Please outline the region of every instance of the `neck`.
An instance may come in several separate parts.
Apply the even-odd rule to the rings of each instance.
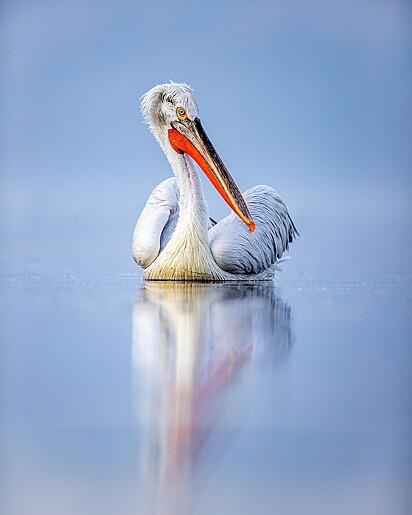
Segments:
[[[216,280],[221,279],[223,273],[216,264],[210,250],[208,236],[208,209],[204,198],[203,191],[199,175],[190,157],[176,152],[171,148],[167,141],[162,147],[174,172],[180,190],[179,209],[179,218],[175,229],[168,243],[155,261],[146,270],[144,275],[145,279],[166,280]]]
[[[179,218],[177,227],[187,228],[195,226],[197,231],[201,231],[202,235],[207,234],[208,226],[208,207],[204,197],[203,190],[199,174],[192,159],[185,154],[178,154],[170,146],[164,151],[171,166],[177,181],[180,192],[179,205]]]

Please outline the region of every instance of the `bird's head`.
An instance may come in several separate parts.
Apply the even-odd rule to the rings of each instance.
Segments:
[[[192,88],[186,84],[180,84],[171,82],[169,83],[155,86],[142,96],[141,101],[141,110],[143,115],[155,137],[160,133],[165,132],[170,128],[172,123],[179,121],[177,109],[183,109],[189,119],[193,120],[199,116],[198,107],[195,100]]]
[[[152,132],[166,153],[172,150],[180,154],[187,154],[197,163],[229,206],[244,222],[249,228],[252,233],[255,229],[255,225],[245,201],[240,191],[205,132],[200,122],[198,108],[195,100],[193,91],[187,84],[170,83],[156,86],[147,92],[141,99],[141,111]]]

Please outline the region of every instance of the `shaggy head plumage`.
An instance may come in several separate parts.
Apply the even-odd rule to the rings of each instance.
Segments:
[[[182,106],[186,111],[189,119],[193,120],[199,116],[198,107],[195,100],[193,89],[185,83],[178,83],[170,82],[165,84],[155,86],[141,97],[141,112],[151,131],[158,140],[158,133],[164,133],[171,128],[171,122],[178,120],[176,109]]]

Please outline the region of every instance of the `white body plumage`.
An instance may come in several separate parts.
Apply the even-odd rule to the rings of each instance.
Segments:
[[[270,186],[257,186],[248,190],[242,196],[201,127],[196,103],[191,89],[183,84],[170,83],[154,88],[143,96],[142,111],[153,133],[166,155],[175,175],[159,184],[151,194],[138,220],[134,231],[132,250],[135,261],[145,269],[143,277],[149,280],[230,281],[273,279],[276,263],[297,233],[287,208],[282,200]],[[215,225],[211,225],[199,175],[191,155],[210,178],[218,190],[235,212],[225,218]]]

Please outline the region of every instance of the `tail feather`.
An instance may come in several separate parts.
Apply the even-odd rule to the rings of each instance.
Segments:
[[[272,268],[277,271],[282,271],[284,270],[277,265],[284,263],[282,262],[285,262],[291,260],[291,257],[289,256],[285,256],[279,259],[278,259],[274,265],[272,265]]]

